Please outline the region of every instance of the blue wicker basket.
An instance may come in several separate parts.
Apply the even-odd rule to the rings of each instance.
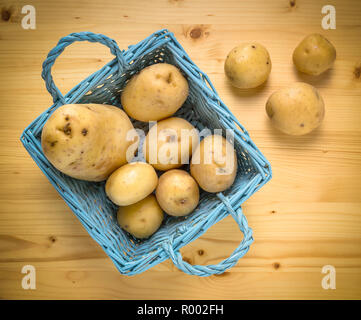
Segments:
[[[21,137],[21,141],[31,156],[95,241],[97,241],[114,263],[121,274],[128,275],[138,274],[170,258],[179,269],[191,275],[208,276],[221,273],[235,265],[248,250],[253,241],[252,232],[241,209],[241,204],[266,183],[271,177],[271,166],[249,137],[248,133],[223,103],[209,79],[192,61],[170,31],[164,29],[156,32],[135,45],[130,45],[127,51],[121,51],[115,41],[103,35],[89,32],[73,33],[61,39],[49,53],[43,64],[42,76],[55,104],[33,121],[24,131]],[[120,228],[116,219],[117,208],[106,196],[104,189],[104,182],[88,182],[74,179],[60,172],[51,165],[44,155],[40,144],[42,128],[49,117],[60,105],[74,103],[104,103],[121,107],[120,96],[122,89],[131,76],[150,64],[163,62],[173,64],[181,70],[189,82],[190,92],[185,104],[177,111],[176,116],[185,118],[200,130],[206,127],[212,129],[234,130],[234,140],[238,161],[238,172],[234,184],[226,192],[215,194],[201,192],[199,205],[190,215],[183,217],[173,217],[167,216],[159,230],[146,240],[137,240]],[[54,83],[51,74],[51,68],[57,58],[67,46],[76,41],[100,42],[109,48],[115,59],[77,85],[64,96],[60,92]],[[234,218],[244,236],[240,244],[230,256],[218,264],[205,266],[190,264],[183,260],[179,249],[201,236],[210,227],[230,214]],[[134,127],[144,129],[144,123],[133,121]]]

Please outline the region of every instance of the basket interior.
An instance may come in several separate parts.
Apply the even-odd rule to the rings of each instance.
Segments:
[[[148,239],[138,240],[120,228],[116,219],[117,206],[112,203],[106,196],[104,188],[105,182],[96,183],[77,180],[63,174],[47,163],[46,167],[42,169],[46,175],[52,179],[62,191],[62,196],[72,204],[74,212],[96,239],[118,264],[124,274],[135,265],[139,268],[150,265],[157,260],[162,252],[162,242],[183,229],[188,233],[186,242],[197,237],[206,230],[209,226],[224,218],[228,214],[225,210],[215,213],[217,207],[221,207],[222,203],[216,195],[201,191],[199,204],[195,211],[186,217],[176,217],[166,216],[160,229]],[[135,61],[121,74],[115,72],[105,79],[101,79],[91,90],[81,97],[77,103],[95,103],[116,105],[121,108],[120,95],[127,81],[136,73],[145,67],[157,63],[166,62],[174,65],[184,71],[184,66],[180,65],[166,44],[148,53]],[[209,98],[200,84],[193,81],[188,81],[190,89],[188,99],[175,115],[190,121],[199,131],[206,127],[211,129],[218,128],[227,129],[220,119],[218,114],[209,103]],[[238,170],[235,182],[224,194],[230,198],[240,198],[250,182],[259,172],[247,151],[235,139],[235,146],[238,157]],[[134,127],[148,131],[148,123],[132,120]],[[40,143],[41,129],[35,137]],[[142,155],[138,154],[136,159],[141,159]],[[186,164],[183,168],[188,169]],[[183,246],[180,241],[179,246]]]

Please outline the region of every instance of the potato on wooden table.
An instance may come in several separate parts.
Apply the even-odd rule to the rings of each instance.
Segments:
[[[311,34],[304,38],[295,49],[293,53],[293,61],[297,69],[302,72],[311,75],[318,75],[324,72],[330,68],[333,64],[336,58],[336,50],[332,43],[323,36],[319,34]]]
[[[320,94],[316,88],[306,83],[298,82],[274,92],[269,98],[266,104],[266,112],[272,123],[276,128],[285,133],[291,135],[303,135],[312,131],[320,125],[324,117],[325,111],[324,102]]]
[[[272,66],[270,56],[266,48],[262,45],[253,41],[252,43],[244,43],[237,46],[231,50],[227,56],[224,67],[225,73],[228,78],[235,87],[243,89],[248,89],[258,87],[266,81],[271,71]]]

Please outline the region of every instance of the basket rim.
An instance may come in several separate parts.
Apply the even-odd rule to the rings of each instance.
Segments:
[[[242,132],[239,138],[243,148],[248,151],[251,151],[250,157],[253,162],[257,164],[256,158],[262,159],[263,166],[258,165],[258,173],[253,177],[257,183],[252,186],[253,190],[248,196],[237,199],[230,199],[232,206],[238,207],[272,178],[272,172],[270,164],[261,152],[253,142],[245,128],[241,125],[233,114],[223,102],[216,91],[207,75],[198,68],[175,38],[173,34],[166,29],[162,29],[153,33],[148,37],[134,45],[129,45],[128,50],[122,51],[127,64],[133,60],[143,56],[148,52],[140,54],[137,50],[148,41],[148,50],[155,50],[149,45],[155,45],[161,39],[167,38],[166,46],[171,46],[175,54],[183,53],[182,59],[186,59],[194,69],[194,78],[198,72],[198,80],[202,81],[210,97],[216,100],[227,116],[222,113],[219,115],[225,119],[226,125],[235,127],[235,132]],[[112,260],[117,268],[122,274],[131,275],[141,273],[137,271],[124,272],[124,270],[114,256],[112,250],[106,248],[97,240],[92,228],[86,221],[82,221],[76,212],[76,208],[63,195],[64,190],[53,181],[39,163],[39,160],[29,147],[36,143],[36,139],[32,129],[36,130],[41,128],[45,118],[47,119],[53,111],[63,104],[59,100],[51,106],[31,122],[24,130],[20,139],[30,155],[74,213],[88,232],[98,243]],[[113,73],[118,66],[116,57],[114,59],[73,87],[64,97],[68,101],[65,103],[77,103],[69,101],[78,100],[75,94],[83,82],[88,82],[103,73],[103,78]],[[185,245],[193,241],[206,232],[208,228],[223,219],[230,214],[224,209],[225,205],[221,205],[217,212],[217,217],[213,223],[202,231],[197,233],[191,241],[183,243],[186,232],[176,239],[174,248],[179,249]],[[147,254],[147,258],[157,255],[159,259],[155,259],[144,271],[159,263],[169,258],[160,246],[156,251]],[[144,259],[140,259],[134,264],[141,264]],[[240,130],[235,126],[239,124]],[[83,90],[85,94],[88,90]],[[133,53],[137,52],[138,56]],[[40,152],[43,154],[41,147]]]

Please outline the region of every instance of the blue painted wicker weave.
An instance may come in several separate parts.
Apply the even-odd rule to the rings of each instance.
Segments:
[[[51,50],[43,64],[42,76],[54,101],[53,105],[30,124],[24,131],[21,137],[21,141],[31,156],[75,214],[93,239],[98,242],[114,263],[121,274],[130,275],[138,274],[170,258],[179,269],[189,274],[203,276],[222,273],[234,265],[248,250],[253,241],[252,232],[241,209],[241,204],[266,183],[271,177],[271,169],[268,162],[252,141],[247,132],[220,99],[209,79],[192,61],[173,35],[167,30],[160,30],[137,44],[129,46],[128,50],[120,51],[115,41],[103,35],[87,32],[73,33],[61,39],[55,48]],[[179,68],[188,80],[190,88],[189,97],[175,115],[185,118],[201,131],[204,127],[211,128],[234,129],[234,142],[238,159],[238,174],[232,187],[222,193],[216,194],[201,192],[199,205],[194,212],[185,217],[166,217],[160,229],[148,239],[138,240],[121,229],[117,223],[116,216],[117,207],[106,196],[104,189],[104,182],[95,183],[78,180],[65,175],[53,167],[43,154],[40,141],[42,128],[53,111],[63,104],[76,103],[104,103],[121,107],[120,96],[122,89],[131,76],[150,64],[163,62],[171,63]],[[76,41],[100,42],[108,47],[116,58],[77,85],[64,96],[60,92],[54,83],[51,74],[51,68],[57,58],[67,46]],[[240,244],[230,256],[218,264],[205,266],[191,265],[182,259],[179,249],[202,235],[206,230],[230,214],[234,218],[244,236]],[[146,129],[144,123],[133,121],[134,127]]]

